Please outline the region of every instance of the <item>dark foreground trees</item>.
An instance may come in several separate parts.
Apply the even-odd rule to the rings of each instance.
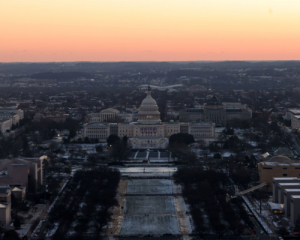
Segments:
[[[6,231],[3,237],[3,240],[16,240],[20,239],[17,232],[14,230],[10,230]]]
[[[127,142],[128,139],[125,135],[122,140],[117,140],[112,144],[111,153],[111,157],[115,160],[113,161],[118,161],[120,162],[127,159],[129,157],[130,153],[130,149]]]
[[[179,134],[174,134],[170,136],[169,141],[170,144],[177,143],[183,143],[187,145],[188,145],[195,142],[194,139],[193,135],[185,133],[177,133]]]
[[[246,229],[252,226],[252,223],[248,215],[243,207],[240,199],[235,199],[230,202],[226,202],[226,195],[232,184],[224,173],[211,170],[204,171],[201,167],[197,167],[187,167],[181,168],[174,174],[175,182],[183,185],[183,191],[182,193],[187,202],[190,206],[190,210],[195,228],[194,232],[196,239],[203,239],[204,235],[205,235],[212,231],[221,239],[224,234],[239,235]],[[204,221],[204,216],[207,216],[209,223]]]
[[[109,146],[112,146],[115,142],[120,141],[120,139],[117,135],[113,134],[112,134],[107,138],[107,142]]]
[[[71,225],[72,224],[77,223],[74,227],[75,233],[75,239],[83,239],[88,229],[94,229],[92,234],[95,239],[100,239],[103,228],[107,224],[110,219],[110,214],[109,209],[119,204],[116,198],[117,189],[120,178],[120,174],[118,170],[105,167],[101,167],[90,171],[77,171],[70,183],[68,185],[66,193],[64,196],[65,200],[61,201],[62,203],[55,206],[55,209],[50,213],[51,222],[59,222],[60,225],[52,239],[64,239],[65,235],[68,231]]]

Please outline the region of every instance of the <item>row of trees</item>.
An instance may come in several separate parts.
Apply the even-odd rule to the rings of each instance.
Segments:
[[[188,145],[195,142],[194,139],[193,135],[185,133],[177,133],[179,134],[174,134],[170,136],[168,150],[172,153],[172,157],[176,159],[180,162],[184,162],[193,165],[197,162],[197,157],[195,153],[191,151]]]
[[[82,239],[89,227],[91,222],[94,230],[93,235],[96,239],[101,239],[103,228],[110,219],[109,209],[114,206],[118,205],[118,202],[116,198],[117,189],[120,178],[120,174],[118,170],[105,167],[102,167],[88,171],[77,171],[67,188],[66,193],[60,204],[56,205],[50,215],[50,223],[58,222],[61,224],[52,238],[59,239],[64,239],[68,230],[73,222],[76,220],[77,224],[74,228],[75,232],[74,239]]]
[[[26,157],[32,157],[32,152],[29,146],[28,140],[26,136],[25,135],[21,136],[19,135],[15,137],[4,137],[0,138],[0,158],[5,158],[11,155],[11,156],[16,157],[20,155],[22,155]]]
[[[68,140],[76,136],[76,131],[78,130],[79,126],[78,122],[69,118],[64,122],[56,122],[51,120],[45,119],[40,120],[42,121],[34,122],[30,121],[28,118],[24,118],[24,119],[20,121],[20,126],[26,126],[19,133],[14,136],[4,137],[3,135],[0,139],[0,158],[5,158],[11,156],[16,157],[20,155],[27,157],[32,157],[34,153],[34,149],[29,146],[29,142],[33,143],[36,148],[45,140],[51,139],[57,135],[56,130],[61,130],[65,129],[69,130]],[[13,127],[16,128],[16,126]]]
[[[231,203],[226,202],[226,193],[229,191],[231,184],[228,177],[224,173],[211,170],[203,171],[202,167],[184,167],[186,168],[181,168],[174,174],[175,182],[183,185],[183,195],[189,205],[195,228],[195,233],[197,237],[202,238],[212,230],[221,238],[226,232],[233,233],[236,235],[240,235],[247,226],[252,227],[252,223],[247,214],[238,200],[230,202]],[[204,215],[208,215],[209,225],[204,220]],[[228,223],[224,225],[224,219]]]
[[[127,159],[129,156],[131,152],[131,151],[128,145],[128,138],[129,137],[125,136],[121,139],[116,135],[113,134],[108,137],[107,140],[108,145],[111,147],[111,157],[112,157],[114,161],[120,162]]]

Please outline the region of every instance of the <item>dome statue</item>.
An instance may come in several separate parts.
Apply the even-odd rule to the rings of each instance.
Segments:
[[[160,118],[160,114],[159,109],[155,100],[155,99],[152,98],[151,93],[151,89],[149,85],[146,98],[142,101],[139,111],[138,116],[138,122],[144,124],[156,124],[161,122]]]

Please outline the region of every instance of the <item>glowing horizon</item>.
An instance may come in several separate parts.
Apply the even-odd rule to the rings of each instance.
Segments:
[[[52,62],[95,61],[109,62],[118,61],[212,61],[235,60],[300,60],[300,0],[294,0],[191,0],[50,0],[20,0],[8,1],[0,1],[0,62]]]

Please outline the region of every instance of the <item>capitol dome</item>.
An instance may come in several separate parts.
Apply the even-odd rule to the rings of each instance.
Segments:
[[[144,124],[156,124],[161,122],[160,118],[160,114],[159,109],[156,102],[152,97],[151,94],[151,90],[150,86],[148,86],[148,90],[146,98],[142,101],[139,111],[138,116],[138,122]]]
[[[147,106],[151,105],[153,106],[157,106],[157,101],[156,103],[155,99],[153,99],[151,95],[151,91],[148,90],[147,96],[143,101],[142,100],[141,107],[147,105]]]

